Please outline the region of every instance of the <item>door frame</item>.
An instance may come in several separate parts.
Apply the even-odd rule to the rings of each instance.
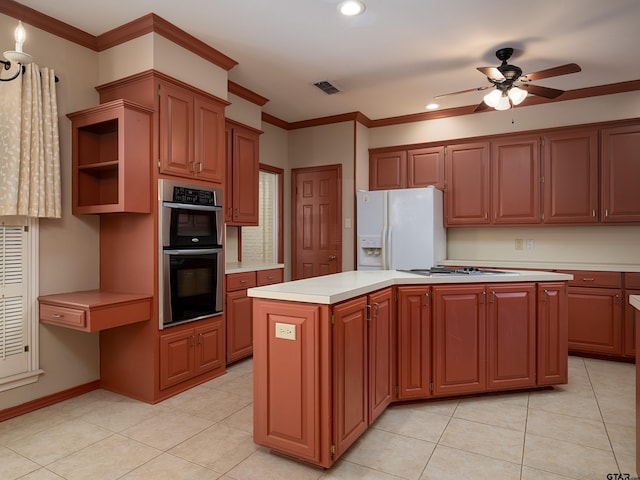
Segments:
[[[291,266],[291,279],[294,280],[298,278],[297,265],[298,250],[296,234],[298,221],[296,213],[297,211],[297,195],[296,191],[297,179],[298,174],[305,174],[323,171],[332,170],[336,172],[337,185],[336,208],[338,256],[337,269],[337,273],[342,272],[342,264],[343,260],[342,247],[342,168],[342,164],[331,164],[308,167],[296,168],[291,168]]]

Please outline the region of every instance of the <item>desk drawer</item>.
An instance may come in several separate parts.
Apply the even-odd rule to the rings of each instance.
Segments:
[[[86,312],[83,310],[69,308],[45,304],[40,304],[40,321],[47,323],[78,328],[86,328]]]

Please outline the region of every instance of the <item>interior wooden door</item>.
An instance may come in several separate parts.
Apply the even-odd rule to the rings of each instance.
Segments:
[[[341,165],[331,165],[292,170],[292,265],[292,280],[337,273],[342,270],[341,249]]]

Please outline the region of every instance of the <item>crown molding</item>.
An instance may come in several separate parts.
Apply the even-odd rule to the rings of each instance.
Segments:
[[[265,105],[268,101],[270,100],[230,80],[228,80],[228,92],[246,100],[257,105],[261,107]]]

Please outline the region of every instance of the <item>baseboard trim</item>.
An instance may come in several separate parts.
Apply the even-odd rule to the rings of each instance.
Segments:
[[[97,380],[81,385],[59,392],[9,408],[0,411],[0,422],[43,408],[89,392],[100,388],[100,381]]]

